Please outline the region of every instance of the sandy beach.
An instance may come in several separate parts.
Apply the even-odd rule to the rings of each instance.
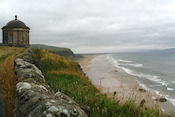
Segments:
[[[128,74],[120,69],[113,66],[106,62],[105,58],[104,60],[104,55],[87,55],[82,58],[78,60],[78,61],[81,66],[83,70],[86,74],[90,80],[101,92],[106,94],[111,97],[113,97],[115,91],[116,93],[115,98],[116,100],[120,100],[120,103],[123,103],[130,99],[133,100],[135,100],[136,104],[139,106],[142,100],[145,100],[145,102],[144,106],[151,109],[157,108],[161,107],[161,110],[167,113],[171,113],[172,111],[172,109],[168,106],[170,105],[169,102],[163,103],[158,102],[160,101],[154,101],[156,100],[152,97],[158,98],[158,95],[156,95],[151,91],[144,89],[137,81],[132,79],[135,76],[132,76]]]

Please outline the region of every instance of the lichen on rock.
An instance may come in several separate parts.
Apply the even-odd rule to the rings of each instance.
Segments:
[[[32,86],[28,83],[24,82],[19,82],[16,86],[16,90],[20,92],[21,92],[22,89],[30,89],[31,87]]]

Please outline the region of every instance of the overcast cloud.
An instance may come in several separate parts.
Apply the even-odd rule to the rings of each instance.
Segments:
[[[91,52],[113,52],[129,50],[133,49],[137,49],[168,48],[175,47],[175,0],[0,0],[0,27],[2,27],[9,21],[14,19],[14,15],[17,14],[19,20],[22,20],[25,24],[31,28],[30,37],[30,43],[34,44],[35,43],[45,44],[71,48],[74,52],[78,53]],[[0,33],[0,40],[2,40],[2,33]]]

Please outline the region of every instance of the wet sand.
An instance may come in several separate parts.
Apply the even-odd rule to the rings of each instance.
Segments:
[[[123,103],[130,99],[135,101],[137,105],[140,105],[140,102],[144,99],[146,102],[144,106],[149,108],[151,109],[158,108],[160,104],[158,101],[154,101],[156,100],[152,98],[157,96],[150,91],[143,89],[136,80],[133,80],[134,76],[132,76],[117,68],[113,66],[104,59],[104,55],[88,55],[78,61],[81,66],[83,70],[89,78],[94,85],[103,93],[107,94],[108,96],[113,97],[115,91],[116,93],[115,98],[118,100],[120,100],[120,103]],[[168,106],[166,105],[162,105],[161,103],[161,106]],[[166,110],[165,112],[166,112],[170,113]]]

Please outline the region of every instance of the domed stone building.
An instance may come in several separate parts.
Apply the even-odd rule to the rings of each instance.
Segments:
[[[27,26],[21,21],[17,19],[17,16],[15,16],[15,20],[13,20],[9,22],[3,27],[2,26],[3,38],[3,45],[11,46],[22,47],[29,47],[29,34],[30,28]]]

